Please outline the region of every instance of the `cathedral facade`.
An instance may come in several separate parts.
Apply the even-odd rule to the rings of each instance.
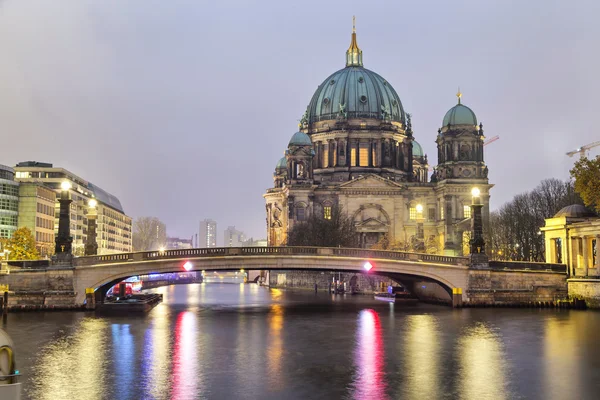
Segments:
[[[410,115],[404,111],[400,98],[390,83],[378,74],[363,67],[362,52],[357,44],[354,28],[350,46],[346,53],[346,67],[332,74],[319,85],[301,119],[298,132],[293,134],[283,157],[277,163],[273,177],[274,185],[264,196],[266,202],[268,245],[273,246],[286,245],[289,229],[313,215],[331,218],[332,208],[338,206],[354,221],[360,247],[369,248],[386,236],[390,242],[403,243],[414,249],[450,255],[461,255],[470,231],[471,193],[473,188],[479,189],[485,227],[489,218],[489,191],[493,185],[489,184],[484,157],[483,125],[478,123],[473,111],[461,103],[460,92],[457,104],[447,112],[437,133],[429,137],[437,143],[437,162],[431,175],[427,156],[415,139]]]

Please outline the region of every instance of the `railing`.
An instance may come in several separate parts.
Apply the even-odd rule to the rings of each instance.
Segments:
[[[79,257],[74,260],[74,266],[89,266],[98,264],[119,263],[134,261],[162,260],[207,257],[244,256],[287,255],[292,256],[310,255],[332,257],[346,257],[366,259],[386,259],[454,265],[468,265],[468,257],[457,257],[405,252],[348,248],[339,248],[282,246],[284,247],[238,247],[204,248],[155,251]]]
[[[489,265],[490,269],[497,270],[518,270],[543,271],[562,272],[567,273],[566,264],[546,263],[540,262],[518,261],[489,261]]]

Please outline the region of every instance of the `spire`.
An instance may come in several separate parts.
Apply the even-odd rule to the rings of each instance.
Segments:
[[[352,37],[350,46],[346,53],[346,67],[354,66],[358,66],[363,67],[362,56],[362,50],[358,47],[356,37],[355,17],[353,15],[353,22]]]
[[[458,91],[456,95],[458,99],[458,104],[461,104],[461,100],[462,94],[460,90],[460,86],[458,89]]]

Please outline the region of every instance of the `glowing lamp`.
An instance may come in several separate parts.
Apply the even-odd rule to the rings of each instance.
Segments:
[[[160,253],[164,253],[165,249],[164,247],[160,247],[159,250]]]
[[[422,204],[417,204],[416,207],[416,211],[420,213],[423,211],[423,207]]]
[[[183,265],[183,267],[186,271],[190,271],[193,267],[193,265],[190,261],[186,261]]]
[[[96,208],[97,204],[97,201],[94,199],[90,199],[88,203],[89,207],[94,208]]]
[[[70,190],[72,186],[70,182],[66,181],[63,181],[60,186],[63,191],[68,191]]]
[[[480,190],[476,187],[472,189],[471,193],[473,197],[479,197],[480,195]]]
[[[370,271],[373,267],[373,266],[368,260],[363,266],[363,267],[366,271]]]

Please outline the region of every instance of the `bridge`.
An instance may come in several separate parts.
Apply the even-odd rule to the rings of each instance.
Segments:
[[[209,248],[140,252],[73,258],[72,263],[51,265],[47,262],[21,262],[20,266],[12,264],[9,271],[0,271],[0,287],[10,287],[12,306],[29,305],[43,307],[76,307],[85,303],[86,291],[94,290],[96,300],[102,300],[110,287],[124,279],[132,276],[184,271],[233,271],[237,270],[326,271],[373,274],[388,277],[403,284],[422,300],[438,300],[458,307],[462,303],[473,305],[526,304],[534,302],[550,302],[567,296],[566,267],[561,264],[502,262],[491,261],[485,264],[469,265],[470,258],[403,252],[345,248],[299,247],[241,247],[237,248]],[[368,262],[371,268],[368,272],[365,267]]]

